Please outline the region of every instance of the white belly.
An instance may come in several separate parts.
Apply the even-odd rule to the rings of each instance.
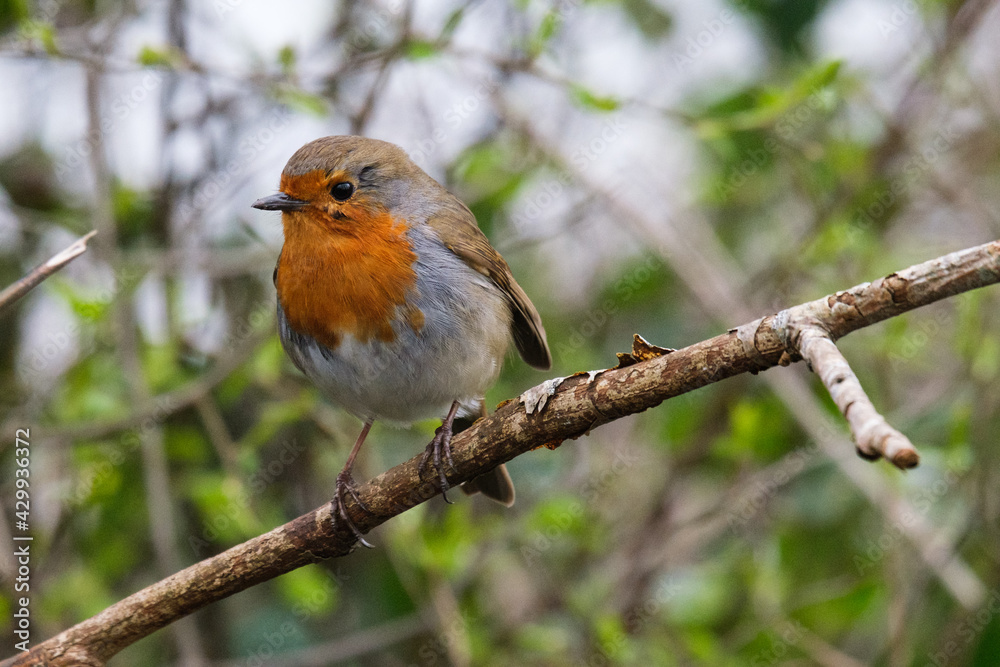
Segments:
[[[363,343],[346,334],[335,350],[291,329],[279,302],[278,309],[279,331],[283,345],[292,360],[330,399],[358,417],[404,423],[445,415],[455,399],[462,403],[460,414],[477,414],[481,398],[500,373],[510,339],[511,313],[503,293],[485,277],[471,269],[444,247],[424,238],[412,239],[418,254],[416,292],[413,303],[424,314],[424,325],[416,331],[405,321],[394,322],[395,339],[389,343],[372,339]]]

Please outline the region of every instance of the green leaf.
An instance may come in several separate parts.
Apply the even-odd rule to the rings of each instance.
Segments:
[[[27,0],[0,0],[0,31],[5,32],[12,27],[19,24],[22,28],[28,20],[30,12]]]
[[[119,241],[125,247],[137,247],[148,245],[150,241],[150,233],[155,227],[157,220],[157,209],[149,191],[138,191],[128,187],[120,181],[116,180],[113,184],[112,199],[112,206],[115,222],[119,232]],[[138,277],[137,269],[124,272],[132,276],[134,270]]]
[[[67,280],[57,278],[48,280],[46,287],[64,298],[76,316],[85,321],[98,321],[104,318],[108,313],[112,300],[110,292],[103,292],[96,290],[85,290]]]
[[[598,96],[581,86],[574,84],[571,89],[572,93],[572,99],[581,107],[602,112],[608,112],[620,109],[620,102],[612,97],[608,96]]]
[[[547,44],[555,34],[559,26],[561,20],[559,15],[556,11],[551,11],[544,16],[537,31],[530,40],[527,50],[530,57],[534,58],[541,54]]]
[[[316,116],[325,116],[327,112],[327,107],[325,99],[318,95],[312,94],[297,88],[289,88],[282,89],[278,92],[277,97],[280,102],[295,110]]]
[[[281,67],[283,73],[287,76],[291,75],[294,71],[297,61],[297,55],[294,49],[291,45],[286,45],[279,50],[278,57],[278,61]]]
[[[450,38],[461,22],[464,16],[464,6],[452,12],[446,21],[441,33],[441,39],[446,39]]]
[[[405,50],[405,56],[412,60],[416,60],[425,59],[438,54],[439,50],[437,43],[428,40],[412,39],[406,43]]]
[[[793,57],[803,52],[806,35],[824,8],[828,4],[828,0],[740,0],[742,1],[729,3],[736,6],[741,10],[753,16],[763,29],[763,31],[784,53]]]
[[[800,79],[800,84],[803,84],[802,89],[807,92],[818,87],[825,87],[831,84],[836,78],[840,70],[842,64],[842,60],[835,60],[824,64],[821,63],[807,72],[805,76]]]
[[[171,67],[177,62],[177,57],[169,49],[159,50],[147,45],[142,48],[137,57],[138,62],[144,66],[160,66]]]
[[[525,164],[525,156],[518,145],[501,139],[483,142],[471,146],[456,160],[454,170],[456,178],[466,185],[466,200],[481,225],[488,234],[492,218],[504,204],[510,201],[532,172],[531,166]]]
[[[55,30],[50,26],[46,26],[46,30],[43,31],[41,35],[41,40],[47,54],[52,55],[59,55],[60,51],[55,38]]]
[[[780,88],[746,90],[728,98],[722,103],[714,105],[704,118],[696,122],[696,131],[705,139],[717,138],[731,132],[746,131],[774,127],[781,133],[783,123],[787,125],[795,118],[794,113],[803,110],[822,110],[827,104],[826,96],[820,93],[836,79],[841,65],[841,61],[830,61],[810,69],[789,86]]]
[[[30,39],[37,39],[49,55],[58,55],[60,51],[57,44],[55,27],[50,22],[32,21],[26,21],[22,23],[21,34]]]
[[[645,38],[652,40],[660,39],[666,36],[673,27],[673,19],[671,15],[661,9],[649,0],[623,0],[622,5],[625,12]]]

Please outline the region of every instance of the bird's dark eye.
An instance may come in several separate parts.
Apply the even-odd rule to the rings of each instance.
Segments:
[[[355,189],[353,184],[349,182],[341,182],[334,185],[331,189],[331,193],[334,199],[338,201],[345,201],[351,197]]]

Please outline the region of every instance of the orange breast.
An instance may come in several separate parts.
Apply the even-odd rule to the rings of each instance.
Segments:
[[[416,282],[414,267],[416,256],[405,236],[406,224],[368,202],[361,201],[340,207],[341,218],[311,206],[301,211],[283,213],[285,240],[278,264],[276,286],[281,305],[292,328],[315,339],[330,348],[336,348],[346,333],[363,342],[375,339],[388,342],[396,337],[391,325],[399,307],[411,326],[418,330],[423,322],[423,314],[405,303]]]

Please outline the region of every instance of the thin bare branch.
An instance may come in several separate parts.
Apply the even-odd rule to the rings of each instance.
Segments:
[[[42,264],[35,268],[25,276],[5,289],[0,294],[0,310],[12,304],[24,296],[31,290],[87,250],[87,242],[98,232],[94,230],[77,240],[67,248],[61,251]]]
[[[919,456],[915,448],[908,438],[890,425],[882,415],[878,413],[846,359],[826,332],[817,326],[807,325],[800,328],[796,327],[793,334],[798,340],[797,349],[823,383],[850,426],[859,454],[866,459],[875,460],[884,457],[903,470],[919,464]]]

